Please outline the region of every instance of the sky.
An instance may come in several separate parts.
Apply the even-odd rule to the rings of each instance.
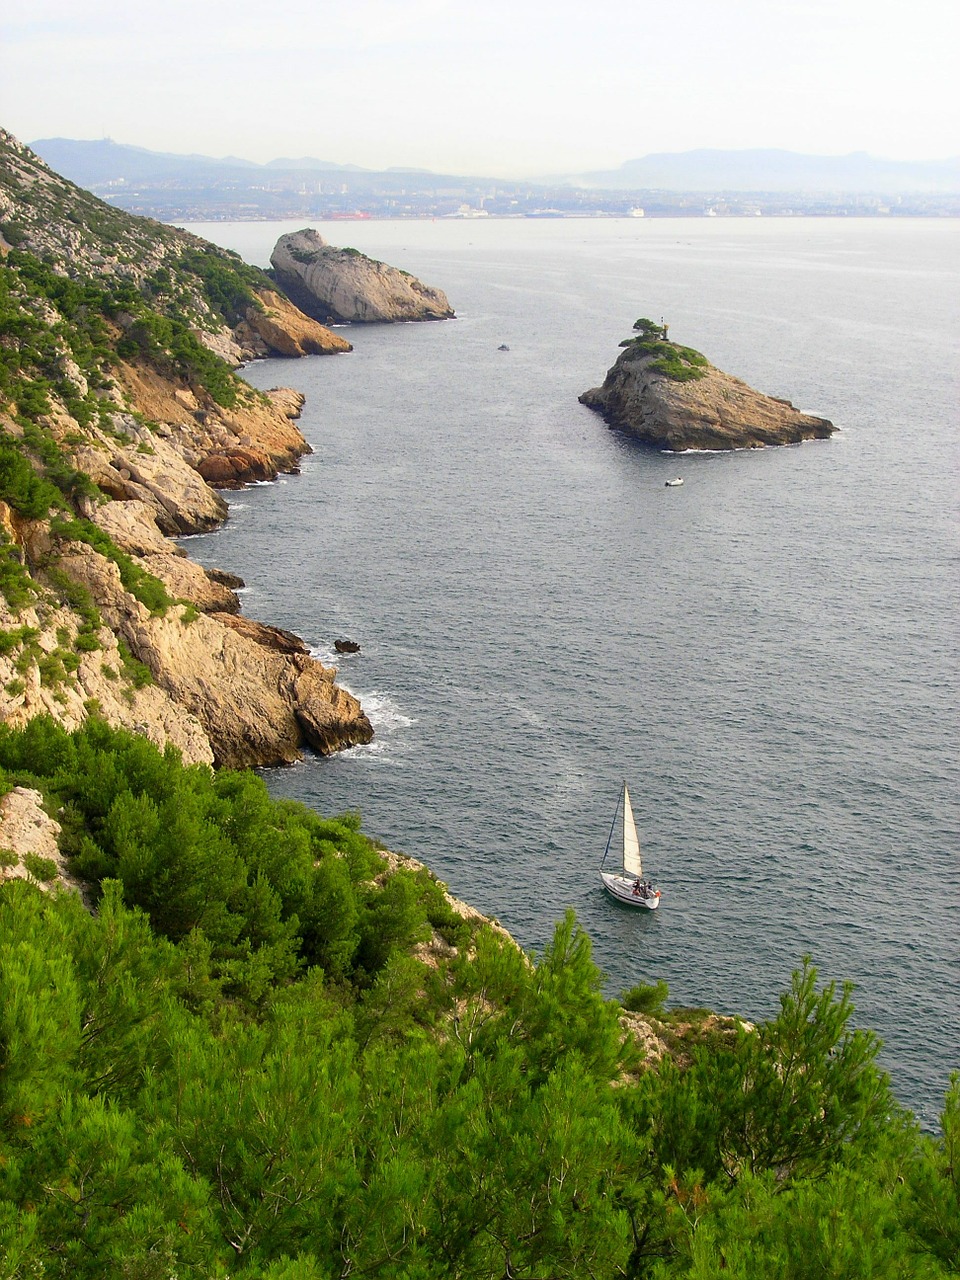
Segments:
[[[502,0],[251,0],[33,0],[7,1],[0,16],[0,125],[25,142],[52,137],[104,139],[160,151],[241,157],[255,161],[304,156],[378,169],[396,165],[500,177],[534,177],[605,169],[654,152],[767,147],[831,156],[860,150],[889,159],[940,159],[960,153],[960,100],[956,63],[960,40],[960,0]]]

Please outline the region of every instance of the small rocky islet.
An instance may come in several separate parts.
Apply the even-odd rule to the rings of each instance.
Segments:
[[[620,343],[623,350],[601,386],[581,393],[579,402],[599,412],[610,425],[622,429],[643,443],[675,453],[690,450],[722,451],[801,443],[808,439],[826,439],[838,429],[829,420],[800,412],[790,401],[761,393],[743,381],[716,368],[700,352],[668,340],[668,327],[643,318],[634,323],[635,336]]]

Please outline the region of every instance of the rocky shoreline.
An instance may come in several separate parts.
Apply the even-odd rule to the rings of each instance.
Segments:
[[[336,669],[314,660],[300,640],[240,614],[238,577],[191,563],[173,538],[215,529],[229,512],[219,492],[295,472],[310,447],[297,424],[304,396],[288,388],[257,392],[230,372],[252,358],[347,353],[352,344],[297,308],[262,271],[186,232],[116,211],[56,174],[11,135],[0,129],[0,263],[3,267],[11,341],[0,348],[5,394],[0,400],[0,571],[0,721],[16,728],[45,713],[72,730],[92,714],[181,751],[184,760],[234,768],[292,763],[308,749],[325,754],[372,740],[373,729],[358,700],[336,684]]]
[[[0,655],[0,720],[16,726],[45,711],[72,729],[93,709],[115,726],[134,728],[161,746],[172,741],[188,761],[235,767],[292,763],[307,749],[327,753],[372,740],[373,730],[358,701],[336,684],[336,671],[311,658],[302,641],[263,623],[240,616],[239,578],[191,563],[172,537],[215,529],[226,517],[227,507],[215,490],[218,475],[229,488],[293,471],[309,446],[294,422],[303,402],[300,394],[283,389],[223,416],[207,405],[202,425],[194,416],[193,397],[140,370],[127,369],[125,379],[139,405],[148,405],[155,430],[143,433],[134,419],[118,418],[130,432],[128,441],[93,432],[71,457],[112,499],[108,504],[83,499],[80,512],[137,565],[162,583],[174,603],[160,612],[141,602],[124,584],[118,564],[95,546],[60,534],[45,521],[28,521],[0,502],[0,526],[36,579],[54,595],[64,593],[61,573],[87,596],[99,615],[96,648],[83,654],[70,680],[50,681],[41,662],[24,668],[21,650]],[[35,651],[49,656],[76,645],[79,621],[69,602],[39,601],[15,615],[0,597],[0,629],[28,628]],[[138,677],[123,680],[135,662]]]

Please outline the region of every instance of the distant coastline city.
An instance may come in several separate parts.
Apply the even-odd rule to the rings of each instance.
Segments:
[[[960,217],[960,160],[920,164],[879,160],[862,154],[840,157],[806,156],[784,151],[704,151],[650,156],[623,164],[620,169],[528,181],[454,175],[404,169],[374,171],[312,159],[280,159],[261,165],[234,158],[221,159],[155,152],[106,140],[93,142],[58,138],[35,141],[32,148],[58,172],[122,210],[166,222],[230,220],[427,218],[791,217],[795,216]]]

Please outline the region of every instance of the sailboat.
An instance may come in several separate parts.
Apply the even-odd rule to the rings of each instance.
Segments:
[[[624,782],[615,813],[600,870],[600,878],[606,891],[619,902],[632,907],[654,910],[660,906],[660,890],[645,887],[643,880],[640,847],[627,786]],[[622,844],[621,871],[604,871],[603,867],[612,848],[616,846],[615,833],[622,813]]]

